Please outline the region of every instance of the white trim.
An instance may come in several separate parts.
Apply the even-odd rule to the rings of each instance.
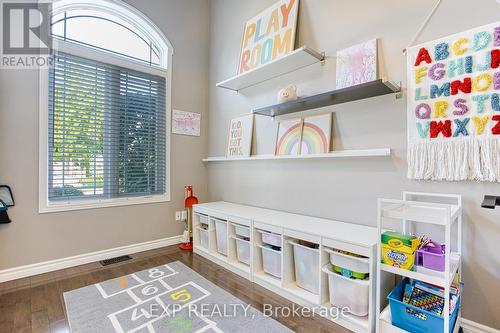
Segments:
[[[168,73],[168,69],[148,65],[136,60],[123,57],[122,56],[105,51],[70,42],[54,39],[53,40],[52,50],[58,51],[84,58],[134,70],[144,73],[161,76],[166,78]]]
[[[134,197],[115,198],[107,199],[93,199],[76,201],[76,200],[56,202],[40,201],[39,209],[39,213],[48,213],[68,211],[114,207],[133,205],[169,202],[170,198],[168,194],[164,194],[162,195],[157,195]],[[43,195],[40,191],[40,197]]]
[[[182,235],[171,237],[140,243],[123,246],[74,256],[47,261],[39,263],[16,267],[3,270],[0,271],[0,283],[8,281],[31,276],[67,268],[103,260],[123,255],[136,253],[182,243],[181,242]]]
[[[56,15],[59,13],[70,10],[79,9],[99,10],[116,16],[126,21],[144,34],[163,50],[162,51],[166,50],[168,54],[173,55],[174,49],[171,43],[159,27],[143,13],[134,7],[120,0],[80,0],[76,1],[72,0],[53,0],[52,15]],[[170,62],[164,63],[167,59],[166,55],[160,55],[161,66],[166,68],[171,64]]]
[[[148,18],[135,8],[119,0],[84,0],[75,2],[71,0],[61,0],[53,2],[53,14],[70,9],[81,8],[102,10],[114,14],[132,24],[155,42],[166,50],[160,57],[162,68],[147,66],[139,62],[102,51],[72,43],[54,39],[54,46],[57,50],[90,59],[116,65],[151,74],[165,77],[166,83],[166,152],[165,159],[166,167],[165,194],[136,197],[100,199],[93,199],[77,201],[49,202],[48,197],[48,125],[48,68],[40,68],[39,75],[39,196],[39,213],[45,213],[121,206],[165,202],[171,201],[171,151],[171,113],[172,103],[171,99],[173,47],[161,30]]]
[[[500,333],[500,330],[472,321],[464,318],[462,318],[461,321],[461,326],[463,330],[464,333]]]

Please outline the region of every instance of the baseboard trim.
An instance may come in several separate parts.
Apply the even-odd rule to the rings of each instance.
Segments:
[[[15,267],[3,270],[0,270],[0,283],[49,272],[72,267],[111,258],[127,254],[131,254],[181,243],[181,235],[140,243],[104,250],[83,254],[65,258],[57,259],[29,265]]]
[[[182,235],[171,237],[140,243],[104,250],[49,261],[6,269],[0,271],[0,283],[40,274],[81,265],[99,261],[127,254],[131,254],[173,245],[181,243]],[[464,333],[500,333],[500,330],[480,324],[471,320],[461,318],[461,326]]]
[[[500,330],[480,324],[476,322],[463,318],[461,320],[461,326],[463,330],[464,333],[500,333]]]

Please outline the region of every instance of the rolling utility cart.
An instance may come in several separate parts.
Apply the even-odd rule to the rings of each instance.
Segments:
[[[462,201],[461,196],[457,195],[404,192],[402,200],[379,199],[378,206],[378,228],[377,271],[377,332],[410,332],[415,333],[458,332],[460,328],[460,312],[461,290],[460,282],[461,272]],[[417,235],[426,233],[439,240],[444,248],[444,253],[440,253],[442,265],[436,264],[436,259],[432,253],[426,258],[427,262],[417,265],[419,253],[415,252],[413,257],[416,261],[413,270],[405,269],[396,264],[390,265],[382,262],[382,233],[389,230],[394,230],[405,235]],[[422,282],[427,285],[435,286],[437,291],[444,291],[444,302],[441,316],[414,306],[408,300],[408,292],[404,289],[409,280]],[[390,292],[381,282],[395,277],[397,275],[403,278]],[[450,314],[450,292],[452,284],[455,292],[455,285],[459,286],[458,297],[454,297],[454,309]],[[390,254],[397,261],[398,252],[394,251]]]

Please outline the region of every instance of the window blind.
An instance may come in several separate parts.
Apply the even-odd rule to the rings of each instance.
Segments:
[[[141,196],[165,193],[166,175],[166,84],[165,78],[75,56],[59,52],[54,54],[55,60],[49,71],[49,162],[48,170],[49,184],[49,200],[115,198],[125,196]]]

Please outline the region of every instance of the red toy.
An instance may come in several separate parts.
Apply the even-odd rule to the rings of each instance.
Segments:
[[[189,242],[183,243],[178,246],[182,250],[190,251],[193,249],[192,238],[192,206],[198,203],[198,199],[194,196],[193,197],[193,192],[192,185],[186,185],[185,188],[186,195],[185,200],[185,207],[187,210],[187,228],[189,240]]]

